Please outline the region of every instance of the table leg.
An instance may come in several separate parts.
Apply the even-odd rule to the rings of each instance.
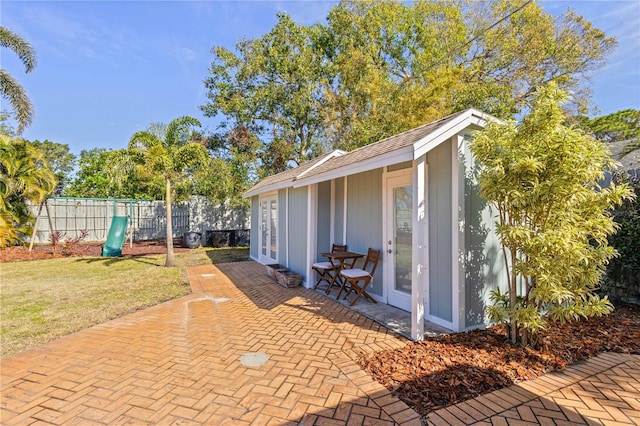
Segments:
[[[343,260],[339,258],[339,266],[336,267],[336,265],[331,258],[331,262],[333,266],[334,275],[326,291],[326,294],[330,294],[331,289],[334,283],[338,280],[338,284],[341,285],[342,280],[339,275],[340,271],[343,267]]]

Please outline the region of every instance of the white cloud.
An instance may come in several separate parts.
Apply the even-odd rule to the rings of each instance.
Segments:
[[[74,59],[81,57],[91,60],[98,60],[116,66],[119,56],[123,55],[131,59],[142,59],[137,36],[131,30],[112,25],[93,15],[80,14],[56,8],[61,3],[35,4],[28,3],[23,5],[17,17],[24,27],[32,28],[32,35],[30,39],[38,51],[46,51],[64,59]]]

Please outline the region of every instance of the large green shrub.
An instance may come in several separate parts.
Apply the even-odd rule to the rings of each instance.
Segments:
[[[604,144],[580,130],[566,124],[565,114],[561,107],[568,99],[567,94],[552,83],[537,90],[529,113],[519,122],[489,123],[485,129],[477,134],[470,148],[482,169],[478,177],[481,196],[499,212],[496,229],[502,246],[508,285],[505,293],[493,292],[492,297],[494,304],[487,309],[490,321],[507,325],[512,343],[535,344],[537,332],[552,322],[564,322],[586,317],[608,314],[613,308],[608,299],[594,294],[599,285],[607,262],[616,253],[608,243],[608,237],[616,232],[610,212],[632,193],[625,184],[600,188],[598,184],[614,165]]]

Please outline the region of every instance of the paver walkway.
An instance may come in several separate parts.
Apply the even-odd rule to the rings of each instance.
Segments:
[[[0,424],[68,424],[95,425],[113,424],[308,425],[421,424],[417,414],[362,371],[354,361],[358,352],[403,346],[407,341],[374,322],[310,289],[284,289],[273,282],[258,263],[243,262],[216,266],[206,265],[190,268],[188,274],[194,294],[119,318],[28,351],[2,358],[0,376]],[[426,421],[431,424],[521,425],[526,424],[640,424],[640,355],[603,354],[594,359],[430,414]]]
[[[427,418],[427,423],[433,425],[578,425],[640,425],[640,356],[614,353],[604,353],[586,362],[579,362],[565,369],[547,374],[530,381],[523,382],[453,406],[433,412]]]
[[[383,327],[314,291],[301,288],[287,289],[276,284],[267,276],[263,267],[253,261],[215,266],[207,265],[190,268],[188,272],[193,294],[102,324],[34,349],[3,358],[0,379],[0,423],[4,425],[40,423],[67,424],[257,424],[323,424],[420,424],[418,415],[377,383],[353,361],[354,349],[367,351],[401,346],[407,342]],[[255,365],[261,357],[252,353],[268,355],[265,365]]]

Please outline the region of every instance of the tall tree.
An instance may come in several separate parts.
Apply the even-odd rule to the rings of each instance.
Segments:
[[[605,172],[615,168],[605,144],[579,129],[567,126],[562,108],[568,97],[553,83],[537,91],[530,111],[520,123],[491,124],[477,134],[470,148],[482,168],[479,175],[480,195],[498,210],[497,230],[503,249],[508,287],[507,293],[493,292],[495,303],[488,311],[491,320],[508,324],[512,343],[530,344],[538,331],[546,327],[549,321],[565,321],[609,313],[613,307],[607,299],[601,299],[593,292],[599,284],[606,264],[616,251],[608,245],[607,237],[615,232],[616,227],[610,213],[611,209],[633,195],[627,184],[600,189],[598,182],[602,180]]]
[[[272,30],[261,38],[241,41],[236,44],[237,54],[223,47],[215,47],[212,51],[214,59],[210,69],[211,76],[205,80],[210,102],[201,107],[206,116],[215,116],[220,113],[226,117],[226,128],[252,132],[262,140],[262,148],[257,152],[266,173],[282,172],[290,163],[299,164],[323,151],[319,145],[319,133],[322,123],[320,113],[322,106],[321,86],[326,80],[324,65],[313,42],[317,32],[315,28],[296,25],[287,14],[278,14],[278,21]]]
[[[75,155],[71,153],[68,145],[54,142],[47,140],[41,141],[35,140],[29,142],[42,152],[47,162],[49,167],[54,173],[58,181],[58,184],[54,194],[59,195],[63,193],[66,186],[70,184],[71,180],[71,174],[74,170],[76,159]]]
[[[223,124],[215,135],[209,136],[207,144],[212,158],[223,163],[218,169],[226,173],[216,173],[216,180],[208,179],[207,183],[211,188],[207,195],[211,196],[221,202],[226,202],[232,205],[246,205],[246,201],[241,196],[256,180],[258,176],[258,165],[256,153],[260,148],[260,143],[256,135],[243,125],[236,125],[228,130]]]
[[[513,117],[527,106],[535,89],[551,81],[577,94],[574,110],[582,108],[590,98],[585,83],[589,73],[601,66],[616,42],[583,18],[570,11],[557,19],[548,14],[533,0],[514,0],[437,2],[422,0],[414,2],[359,0],[344,0],[330,10],[326,23],[307,27],[297,25],[286,15],[281,15],[273,29],[263,37],[238,42],[235,51],[213,48],[214,58],[206,84],[210,102],[202,107],[207,115],[223,115],[232,128],[238,126],[249,130],[260,140],[260,176],[276,172],[333,148],[351,149],[362,146],[460,110],[475,107],[503,118]]]
[[[110,173],[114,166],[115,160],[126,155],[126,150],[115,150],[100,148],[95,148],[90,150],[81,150],[78,160],[78,169],[73,179],[64,191],[64,195],[72,197],[101,198],[142,199],[152,200],[161,199],[164,193],[164,182],[160,179],[149,176],[144,176],[131,175],[123,176],[119,182],[114,181]]]
[[[130,174],[146,177],[150,175],[162,178],[165,188],[167,253],[165,266],[170,267],[175,266],[172,219],[172,202],[176,187],[189,173],[207,164],[208,154],[206,149],[202,143],[192,142],[192,128],[200,126],[200,122],[192,117],[184,116],[172,120],[166,127],[160,126],[154,126],[149,130],[136,132],[130,139],[128,150],[113,163],[112,176],[121,181]]]
[[[590,118],[583,116],[577,117],[578,122],[583,126],[593,132],[596,138],[605,142],[630,141],[626,148],[622,153],[623,156],[637,149],[640,149],[640,110],[632,109],[625,109],[607,115]]]
[[[15,139],[0,133],[0,249],[15,243],[21,239],[21,234],[28,234],[31,229],[33,218],[27,203],[40,204],[53,192],[57,183],[55,175],[46,165],[46,160],[42,152],[28,142],[20,139]]]
[[[330,11],[321,41],[327,60],[332,66],[334,80],[325,90],[328,106],[324,115],[329,145],[338,148],[353,149],[434,120],[451,112],[452,104],[445,95],[451,92],[459,79],[456,61],[461,57],[452,50],[456,46],[462,46],[467,36],[467,30],[459,5],[452,2],[417,2],[411,5],[393,1],[367,1],[343,1]]]
[[[24,88],[10,73],[5,70],[0,68],[0,91],[5,99],[7,99],[12,106],[18,123],[17,134],[20,135],[26,127],[30,125],[32,121],[34,112],[32,104]],[[0,46],[10,49],[18,56],[24,65],[26,74],[31,72],[36,65],[36,56],[35,51],[29,42],[24,39],[14,32],[3,26],[0,26]]]
[[[536,88],[554,80],[559,87],[581,94],[576,99],[578,109],[589,100],[584,77],[602,65],[606,56],[615,45],[615,41],[571,11],[556,19],[531,0],[517,0],[441,2],[417,1],[409,4],[392,1],[343,1],[330,11],[326,28],[330,41],[328,59],[335,65],[337,73],[335,83],[329,88],[332,124],[337,130],[333,145],[361,146],[460,110],[474,107],[502,118],[509,118],[522,111]]]

